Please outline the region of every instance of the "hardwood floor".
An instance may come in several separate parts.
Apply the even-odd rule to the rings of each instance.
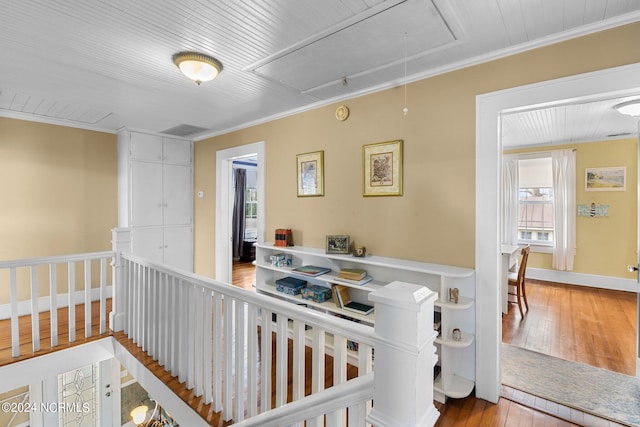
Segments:
[[[241,261],[237,262],[233,262],[232,269],[232,285],[240,287],[250,290],[255,291],[255,266],[250,262],[246,262]]]
[[[76,305],[76,320],[75,324],[76,332],[76,340],[70,344],[68,334],[69,327],[68,318],[68,308],[62,308],[58,310],[58,335],[59,343],[58,347],[51,348],[51,326],[50,311],[39,313],[40,339],[40,350],[33,353],[31,330],[31,316],[19,316],[20,344],[20,356],[14,359],[11,354],[11,329],[10,320],[0,320],[0,367],[45,354],[65,349],[109,336],[112,332],[108,329],[103,335],[99,334],[99,301],[92,304],[92,330],[90,338],[85,338],[84,311],[84,304]],[[107,313],[112,310],[110,298],[107,302]]]
[[[526,312],[523,320],[516,306],[510,304],[509,314],[502,319],[503,333],[503,342],[541,353],[629,375],[635,376],[636,360],[637,297],[635,293],[609,290],[526,279],[526,287],[530,311]]]

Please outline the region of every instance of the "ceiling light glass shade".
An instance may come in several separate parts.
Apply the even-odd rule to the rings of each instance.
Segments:
[[[222,64],[212,57],[198,53],[192,52],[182,52],[174,55],[173,58],[174,63],[178,66],[182,73],[199,85],[202,82],[213,80],[219,73],[222,69]]]
[[[134,408],[130,413],[130,415],[132,419],[134,424],[138,425],[143,423],[145,420],[147,414],[148,408],[148,407],[144,405]]]
[[[636,117],[640,116],[640,99],[634,100],[625,102],[618,104],[612,107],[622,114],[631,116]]]

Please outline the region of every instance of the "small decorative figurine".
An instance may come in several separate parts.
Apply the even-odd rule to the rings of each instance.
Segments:
[[[362,246],[356,246],[354,249],[353,256],[356,257],[364,257],[366,254],[366,247]]]
[[[462,340],[462,336],[461,331],[459,328],[454,328],[452,332],[452,339],[455,341],[460,341]]]
[[[459,299],[459,289],[457,288],[450,288],[449,291],[449,301],[453,302],[453,303],[457,304]]]

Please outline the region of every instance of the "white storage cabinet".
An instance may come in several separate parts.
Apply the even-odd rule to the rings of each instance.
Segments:
[[[121,131],[118,135],[119,181],[119,226],[132,228],[132,253],[188,271],[193,271],[193,145],[191,141],[144,133],[129,131]]]

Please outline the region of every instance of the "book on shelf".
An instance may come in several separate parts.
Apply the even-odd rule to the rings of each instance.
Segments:
[[[366,277],[366,271],[361,269],[344,268],[339,271],[338,277],[341,279],[345,279],[355,281],[360,281]]]
[[[438,336],[440,336],[441,330],[441,313],[437,311],[434,311],[434,322],[433,329],[438,332]]]
[[[310,265],[306,265],[298,267],[292,269],[292,272],[309,276],[315,277],[332,271],[328,268]]]
[[[338,308],[342,309],[345,303],[347,303],[350,301],[350,297],[349,290],[347,286],[334,284],[332,286],[332,292],[335,304]]]
[[[357,313],[364,315],[367,315],[374,311],[374,307],[367,304],[356,302],[351,300],[348,286],[334,284],[332,287],[332,292],[334,296],[335,303],[338,308]]]
[[[368,315],[374,311],[374,307],[370,305],[353,301],[349,302],[343,306],[343,309],[346,310],[364,315]]]
[[[370,282],[374,279],[373,278],[369,276],[365,276],[363,279],[359,280],[351,280],[343,278],[337,277],[337,281],[338,280],[345,283],[361,286]]]

